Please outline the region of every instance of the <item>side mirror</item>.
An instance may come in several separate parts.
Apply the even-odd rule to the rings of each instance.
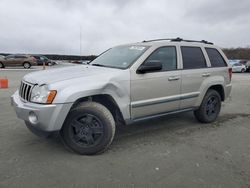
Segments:
[[[143,74],[147,72],[152,72],[162,70],[162,63],[159,61],[153,60],[149,60],[151,61],[147,61],[140,66],[137,70],[138,75],[139,74]]]

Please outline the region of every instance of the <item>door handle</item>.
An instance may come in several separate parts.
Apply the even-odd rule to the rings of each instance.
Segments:
[[[208,77],[212,74],[208,73],[204,73],[203,72],[202,77]]]
[[[167,79],[170,81],[180,80],[179,79],[181,78],[178,76],[171,76]]]

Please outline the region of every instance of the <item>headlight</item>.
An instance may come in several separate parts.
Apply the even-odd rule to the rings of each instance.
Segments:
[[[31,97],[30,101],[33,102],[37,103],[50,104],[52,103],[56,95],[57,91],[55,90],[49,90],[47,86],[45,85],[40,86],[36,85],[37,86],[34,86],[31,93]]]

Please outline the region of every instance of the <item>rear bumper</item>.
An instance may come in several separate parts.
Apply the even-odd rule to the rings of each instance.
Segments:
[[[226,99],[230,96],[232,89],[232,84],[229,84],[225,86],[225,99]]]
[[[72,103],[62,104],[53,104],[49,105],[37,104],[28,102],[24,102],[21,100],[17,90],[11,97],[11,103],[14,108],[18,118],[19,118],[25,121],[26,125],[37,130],[39,130],[43,132],[51,132],[58,131],[60,130],[67,115],[72,105]]]

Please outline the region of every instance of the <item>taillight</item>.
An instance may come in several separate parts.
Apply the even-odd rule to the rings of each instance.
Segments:
[[[228,70],[230,80],[231,82],[232,76],[232,70],[231,66]]]

